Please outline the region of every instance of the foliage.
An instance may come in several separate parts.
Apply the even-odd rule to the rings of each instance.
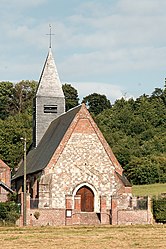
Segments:
[[[32,119],[31,115],[25,114],[16,114],[18,115],[11,116],[7,118],[4,120],[0,120],[0,158],[6,162],[11,168],[13,170],[14,168],[18,163],[21,159],[23,155],[23,142],[21,141],[21,137],[23,137],[26,133],[27,141],[27,147],[30,146],[31,142],[32,134]]]
[[[150,155],[151,156],[141,157],[140,158],[131,156],[130,162],[126,165],[128,178],[133,184],[152,184],[156,182],[158,182],[162,183],[166,182],[166,157],[161,155],[160,156],[156,156]]]
[[[18,197],[18,196],[16,192],[12,193],[8,193],[8,201],[11,202],[15,202],[16,204]]]
[[[117,100],[111,108],[103,111],[95,117],[97,123],[118,159],[125,171],[125,174],[133,184],[149,184],[159,182],[166,182],[166,89],[161,89],[157,88],[150,96],[144,94],[135,100],[133,99],[125,100],[124,98]]]
[[[85,97],[84,97],[82,102],[86,104],[90,112],[91,112],[95,115],[96,115],[102,112],[102,111],[111,107],[111,103],[110,102],[105,95],[103,95],[96,93],[94,93],[89,95]]]
[[[27,81],[22,81],[16,84],[9,82],[0,82],[0,118],[5,120],[8,116],[23,113],[27,113],[32,114],[32,102],[35,92],[37,84],[37,82],[35,81],[31,81],[25,80]]]
[[[1,82],[0,85],[0,118],[3,119],[8,116],[9,116],[11,107],[12,105],[13,88],[13,83],[9,82]]]
[[[0,222],[6,223],[10,223],[15,224],[16,220],[20,217],[18,204],[13,201],[9,201],[11,202],[0,202]]]
[[[150,96],[144,94],[135,100],[131,98],[127,100],[123,98],[115,101],[114,105],[111,106],[110,102],[105,95],[94,93],[83,98],[83,99],[93,116],[96,122],[123,168],[125,174],[133,184],[141,184],[162,183],[166,182],[166,88],[162,89],[156,87]],[[32,101],[35,93],[36,85],[36,81],[22,81],[16,84],[9,82],[0,82],[0,158],[12,168],[13,172],[23,155],[23,144],[20,138],[26,135],[27,141],[27,149],[30,145],[32,140]],[[66,110],[77,106],[79,100],[77,90],[69,84],[64,84],[63,89],[66,101]]]
[[[18,83],[14,86],[13,97],[13,105],[14,113],[23,113],[27,112],[31,114],[32,114],[32,102],[36,89],[37,83],[34,81],[22,81]]]
[[[166,223],[166,197],[164,198],[165,197],[160,197],[157,199],[158,198],[153,198],[153,214],[156,221],[157,222]]]
[[[78,105],[79,103],[78,93],[76,89],[75,88],[70,85],[72,84],[64,84],[63,86],[62,84],[62,88],[65,96],[65,103],[66,111],[67,111],[72,108]]]
[[[22,157],[23,153],[23,144],[20,138],[26,135],[27,139],[27,147],[30,146],[31,141],[32,137],[32,104],[36,88],[37,85],[35,81],[22,81],[16,84],[9,82],[0,82],[0,158],[6,162],[10,166],[13,171],[14,168],[18,163]]]

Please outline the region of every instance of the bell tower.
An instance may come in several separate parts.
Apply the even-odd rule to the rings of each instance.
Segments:
[[[62,89],[62,85],[59,78],[57,70],[52,53],[51,48],[51,44],[50,42],[50,47],[40,78],[37,88],[36,93],[34,100],[33,106],[34,110],[33,117],[33,146],[36,147],[39,143],[50,124],[53,120],[65,112],[65,99],[64,94]]]

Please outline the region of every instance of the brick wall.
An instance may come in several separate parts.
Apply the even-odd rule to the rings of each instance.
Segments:
[[[30,226],[44,226],[48,225],[53,226],[58,226],[65,225],[65,210],[61,209],[30,209],[27,200],[27,207],[26,220],[26,224]],[[19,219],[16,224],[16,225],[21,226],[23,226],[23,204],[22,202],[21,209],[21,215]],[[28,198],[27,199],[28,201]]]
[[[0,159],[0,180],[4,183],[9,187],[11,187],[11,172],[9,167]],[[1,187],[0,188],[0,202],[3,202],[7,200],[7,198],[8,192],[4,189]]]
[[[56,226],[65,225],[65,210],[57,209],[31,209],[28,213],[28,224],[34,226],[42,226],[40,225],[47,226],[45,225]],[[34,215],[36,211],[37,212],[39,213],[39,217],[37,220]]]
[[[148,214],[148,210],[118,210],[118,220],[117,224],[147,224],[152,222],[149,219]]]
[[[153,215],[151,211],[151,200],[148,196],[147,202],[147,206],[145,210],[137,209],[136,210],[137,204],[137,198],[130,198],[132,197],[125,194],[121,196],[116,196],[112,197],[112,223],[113,225],[120,224],[151,224],[153,221]]]

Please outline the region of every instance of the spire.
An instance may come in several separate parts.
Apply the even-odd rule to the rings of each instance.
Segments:
[[[57,70],[53,57],[51,50],[51,48],[49,48],[49,51],[43,68],[39,82],[36,94],[36,96],[40,96],[59,97],[64,97],[64,93],[63,92],[62,87]]]
[[[65,99],[61,84],[57,70],[52,53],[51,48],[52,47],[50,47],[48,53],[39,81],[34,102],[33,126],[33,143],[35,147],[38,145],[44,134],[53,120],[65,112]],[[50,32],[50,40],[51,38],[51,30]],[[51,46],[51,40],[50,42],[50,46]]]

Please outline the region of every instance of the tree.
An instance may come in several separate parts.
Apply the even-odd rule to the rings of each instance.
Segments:
[[[65,103],[66,111],[67,111],[72,108],[78,105],[79,103],[78,93],[76,89],[72,86],[70,85],[72,84],[64,84],[63,86],[62,84],[62,88],[65,96]]]
[[[95,115],[96,115],[102,112],[103,110],[111,108],[111,104],[110,102],[105,95],[103,95],[96,93],[94,93],[89,95],[85,97],[84,97],[82,102],[85,103],[89,110],[91,112]]]
[[[160,88],[154,88],[156,89],[152,92],[151,97],[153,98],[157,97],[161,97],[163,93],[163,90]]]
[[[32,113],[32,106],[33,98],[34,98],[37,85],[37,82],[35,81],[30,81],[26,80],[26,81],[23,80],[15,85],[13,93],[13,109],[14,113],[19,113],[30,112],[31,115]]]
[[[83,100],[89,108],[89,110],[94,116],[96,122],[123,168],[126,175],[134,184],[144,184],[156,182],[166,182],[166,106],[166,88],[162,89],[156,88],[150,97],[144,94],[135,100],[131,99],[127,100],[123,98],[116,100],[112,107],[105,95],[101,95],[96,93],[86,96]],[[23,153],[23,145],[20,139],[26,132],[27,142],[27,147],[30,146],[32,135],[32,100],[35,94],[36,85],[36,81],[22,81],[16,84],[9,82],[0,82],[0,158],[6,162],[13,170],[22,157]],[[66,111],[78,105],[78,94],[76,89],[69,84],[63,84],[63,89],[66,101]]]
[[[157,182],[166,182],[165,164],[166,138],[166,106],[164,100],[165,88],[164,90],[156,89],[152,96],[149,96],[144,94],[135,100],[133,99],[126,100],[123,98],[114,102],[112,108],[105,110],[96,116],[95,119],[99,127],[123,168],[124,168],[126,176],[135,184],[145,184]]]
[[[3,119],[7,118],[10,115],[14,115],[18,113],[21,113],[28,112],[32,115],[32,104],[33,98],[35,94],[37,83],[36,81],[30,81],[26,80],[15,84],[10,82],[0,82],[0,118]]]
[[[142,157],[140,158],[136,157],[132,157],[127,167],[127,171],[126,174],[129,180],[134,184],[152,184],[158,182],[159,176],[157,167],[155,163],[153,163],[150,157]]]
[[[19,162],[23,155],[23,144],[21,140],[21,136],[22,138],[26,132],[27,142],[27,149],[30,145],[32,140],[32,116],[27,114],[19,114],[9,117],[5,120],[0,120],[0,158],[6,162],[10,167],[13,171],[15,169],[14,168]]]
[[[9,116],[11,109],[12,102],[13,96],[13,83],[9,82],[0,82],[0,118],[3,119],[7,118]]]

